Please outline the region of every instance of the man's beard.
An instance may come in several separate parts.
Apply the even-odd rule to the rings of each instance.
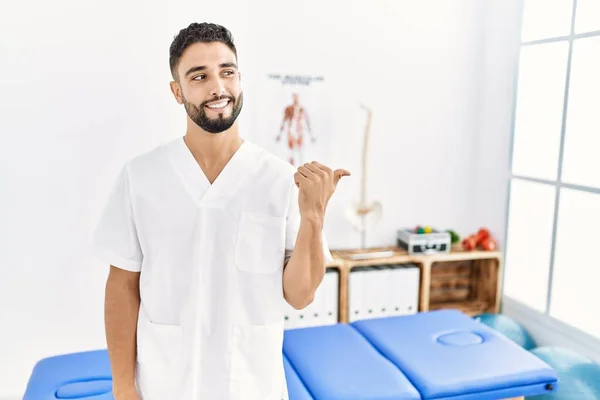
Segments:
[[[220,133],[230,128],[236,120],[242,109],[243,103],[243,93],[240,93],[237,99],[231,96],[224,96],[216,97],[208,101],[204,102],[198,107],[190,103],[184,98],[183,99],[184,106],[187,113],[191,120],[204,130],[214,134]],[[209,118],[206,114],[205,106],[207,103],[216,101],[217,100],[226,99],[230,100],[232,108],[232,113],[228,118],[221,114],[216,118]]]

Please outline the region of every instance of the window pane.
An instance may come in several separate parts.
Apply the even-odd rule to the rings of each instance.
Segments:
[[[554,317],[600,338],[600,320],[598,310],[600,302],[600,292],[598,286],[600,282],[600,265],[596,251],[600,242],[600,195],[571,189],[561,189],[554,264],[550,313]]]
[[[571,31],[571,23],[573,7],[573,0],[525,0],[523,10],[522,35],[522,41],[529,41],[569,35]]]
[[[574,40],[570,79],[564,154],[562,180],[569,183],[600,188],[600,93],[600,36]]]
[[[507,234],[504,289],[504,294],[542,312],[546,311],[549,268],[555,200],[555,187],[550,185],[513,179],[511,185]]]
[[[575,33],[579,33],[595,31],[600,31],[600,0],[578,0],[577,3],[576,10]]]
[[[566,78],[566,68],[568,52],[568,42],[557,42],[538,45],[524,46],[521,51],[516,104],[512,169],[514,174],[550,180],[557,180],[558,163]]]

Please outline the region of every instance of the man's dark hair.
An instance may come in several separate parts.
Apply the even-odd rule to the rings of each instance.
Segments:
[[[175,37],[170,47],[170,56],[169,60],[171,73],[175,80],[177,76],[177,69],[180,58],[186,48],[195,43],[200,42],[221,42],[228,46],[232,51],[237,59],[237,51],[233,40],[233,36],[227,28],[217,24],[204,22],[202,23],[193,23],[181,30]]]

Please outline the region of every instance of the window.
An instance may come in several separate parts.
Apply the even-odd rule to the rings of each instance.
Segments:
[[[511,185],[509,218],[507,230],[507,239],[506,270],[504,294],[528,305],[541,312],[545,312],[548,292],[550,256],[552,248],[552,232],[555,204],[555,188],[550,185],[519,179],[514,179]]]
[[[598,291],[598,285],[600,281],[600,263],[593,252],[598,248],[599,235],[597,230],[600,225],[600,194],[569,188],[561,188],[556,234],[556,242],[554,250],[554,263],[549,312],[551,316],[580,329],[595,336],[600,338],[600,320],[598,316],[598,302],[600,298]]]
[[[578,34],[600,30],[599,24],[600,18],[600,2],[597,0],[577,0],[577,11],[575,23],[574,33]]]
[[[600,35],[593,37],[575,40],[573,44],[567,113],[565,136],[562,181],[576,185],[600,188],[600,48]]]
[[[560,148],[561,130],[568,54],[568,43],[562,42],[556,42],[522,48],[520,59],[519,84],[517,98],[518,106],[515,117],[515,128],[512,167],[513,173],[520,176],[527,176],[540,179],[553,180],[557,179]]]
[[[595,317],[600,299],[600,260],[594,251],[600,247],[600,56],[600,0],[524,0],[518,76],[515,102],[510,185],[507,224],[504,295],[540,312],[600,339],[600,319]]]

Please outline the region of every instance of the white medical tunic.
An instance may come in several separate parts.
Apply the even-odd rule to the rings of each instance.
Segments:
[[[244,142],[211,185],[181,137],[128,161],[119,176],[94,234],[94,246],[102,260],[121,269],[140,272],[140,307],[137,331],[136,383],[142,400],[278,400],[287,398],[282,352],[285,301],[283,295],[282,277],[284,261],[293,250],[299,227],[298,190],[294,183],[295,168],[248,141]],[[323,238],[326,261],[332,260]]]

